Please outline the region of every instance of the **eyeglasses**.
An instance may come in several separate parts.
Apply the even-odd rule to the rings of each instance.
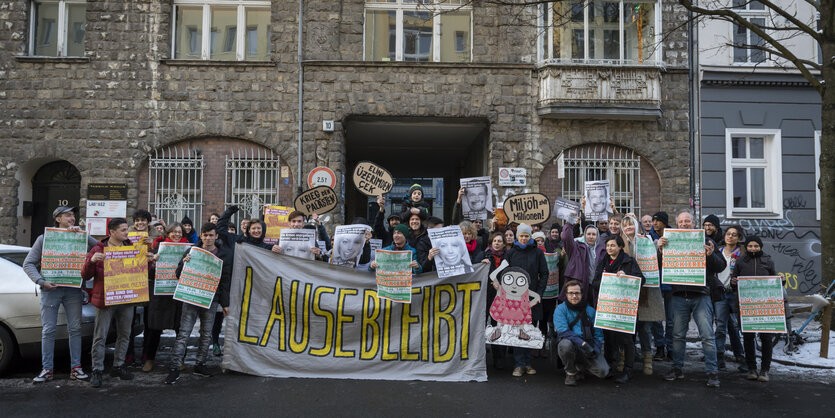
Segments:
[[[566,294],[569,296],[579,296],[583,294],[580,292],[567,292]]]

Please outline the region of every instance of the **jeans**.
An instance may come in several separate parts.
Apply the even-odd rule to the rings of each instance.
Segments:
[[[566,374],[573,375],[580,371],[587,371],[599,378],[603,378],[609,374],[609,366],[603,356],[599,354],[593,359],[587,359],[579,349],[577,349],[571,341],[567,339],[561,339],[558,345],[558,354],[565,368]]]
[[[67,321],[67,329],[71,361],[71,368],[81,367],[81,323],[83,298],[81,289],[65,287],[41,292],[42,350],[42,367],[46,370],[54,370],[54,345],[56,327],[60,306],[63,305]]]
[[[672,295],[672,291],[661,291],[664,299],[665,307],[666,321],[664,325],[664,344],[668,352],[672,352],[673,336],[673,322],[674,324],[673,315],[673,309],[671,305]]]
[[[212,329],[212,343],[215,345],[219,345],[219,339],[223,324],[224,316],[222,312],[216,312],[214,317],[214,321]]]
[[[685,354],[685,341],[691,316],[696,323],[699,333],[705,358],[705,369],[708,374],[718,373],[718,369],[715,344],[715,338],[713,328],[713,304],[709,295],[696,296],[688,299],[682,296],[673,296],[671,303],[674,315],[673,328],[673,357],[674,369],[683,370]]]
[[[177,335],[172,358],[172,363],[171,367],[179,369],[183,362],[183,358],[187,347],[187,341],[198,319],[200,320],[200,334],[198,346],[197,360],[197,364],[205,363],[208,353],[211,340],[211,333],[217,308],[217,302],[214,300],[209,309],[202,308],[183,302],[180,326]]]
[[[532,356],[531,349],[527,348],[517,347],[513,347],[514,368],[524,368],[531,365],[531,358]]]
[[[733,312],[737,302],[737,292],[729,292],[724,294],[724,299],[718,302],[714,302],[715,316],[715,331],[717,355],[719,364],[724,364],[724,358],[726,335],[730,337],[731,344],[735,357],[741,357],[743,354],[743,348],[739,337],[736,316]]]
[[[759,337],[761,341],[761,371],[769,371],[772,356],[774,335],[766,333],[759,333]],[[743,333],[746,362],[750,371],[757,371],[756,356],[755,333]]]
[[[125,355],[127,351],[133,322],[134,305],[118,305],[108,307],[104,309],[96,309],[93,343],[91,351],[92,363],[93,370],[104,371],[105,346],[107,337],[110,326],[111,320],[115,319],[117,330],[117,339],[115,345],[114,366],[119,367],[124,364]]]
[[[654,327],[657,322],[637,321],[637,332],[641,346],[641,350],[642,354],[652,353],[652,332]],[[660,340],[656,339],[656,347],[663,347],[663,342],[660,346],[658,341]]]

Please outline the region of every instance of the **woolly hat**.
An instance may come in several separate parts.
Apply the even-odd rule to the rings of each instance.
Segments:
[[[712,225],[718,229],[720,226],[721,222],[717,216],[713,214],[710,214],[704,219],[703,224],[708,223],[712,224]]]
[[[405,236],[408,234],[409,230],[408,226],[405,226],[407,225],[401,223],[401,224],[396,225],[393,230],[393,232],[399,232]]]
[[[535,239],[540,238],[544,240],[546,239],[546,237],[544,233],[540,231],[533,233],[532,238],[532,239],[537,240]]]
[[[663,211],[659,211],[653,215],[652,219],[661,221],[665,226],[669,228],[669,217],[667,213]]]
[[[550,227],[549,231],[555,229],[556,229],[560,232],[558,233],[562,233],[562,226],[558,223],[553,223]]]
[[[194,225],[191,219],[187,216],[185,216],[180,223],[183,224],[188,224],[193,226]]]
[[[529,225],[522,223],[523,224],[519,224],[516,230],[516,237],[520,236],[524,234],[531,235],[532,233],[532,229]]]
[[[417,184],[413,184],[410,188],[408,193],[409,193],[410,196],[415,190],[420,190],[423,195],[423,190],[421,185]]]
[[[763,243],[760,237],[756,236],[757,235],[748,236],[745,242],[745,246],[747,247],[749,243],[753,242],[757,242],[760,246],[761,248],[763,247]]]

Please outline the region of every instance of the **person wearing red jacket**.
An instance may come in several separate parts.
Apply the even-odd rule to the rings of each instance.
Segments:
[[[91,351],[92,367],[91,386],[96,388],[101,387],[104,364],[106,340],[111,320],[115,319],[117,330],[117,340],[115,346],[114,362],[111,377],[118,377],[122,380],[129,380],[133,377],[127,370],[124,361],[128,346],[131,330],[134,308],[133,304],[118,305],[109,307],[105,305],[104,284],[104,273],[105,247],[131,246],[128,236],[128,224],[124,218],[114,218],[108,222],[108,231],[109,235],[99,242],[88,254],[81,273],[84,280],[95,279],[91,295],[91,302],[96,308],[93,342]]]

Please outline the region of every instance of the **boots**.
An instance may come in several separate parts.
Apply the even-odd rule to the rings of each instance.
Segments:
[[[652,363],[653,361],[653,357],[651,353],[648,352],[643,354],[643,366],[644,364],[643,371],[644,375],[652,375],[653,371],[653,367]]]
[[[619,359],[617,363],[616,369],[619,373],[624,371],[625,359],[625,353],[621,351],[620,353],[619,351]]]

